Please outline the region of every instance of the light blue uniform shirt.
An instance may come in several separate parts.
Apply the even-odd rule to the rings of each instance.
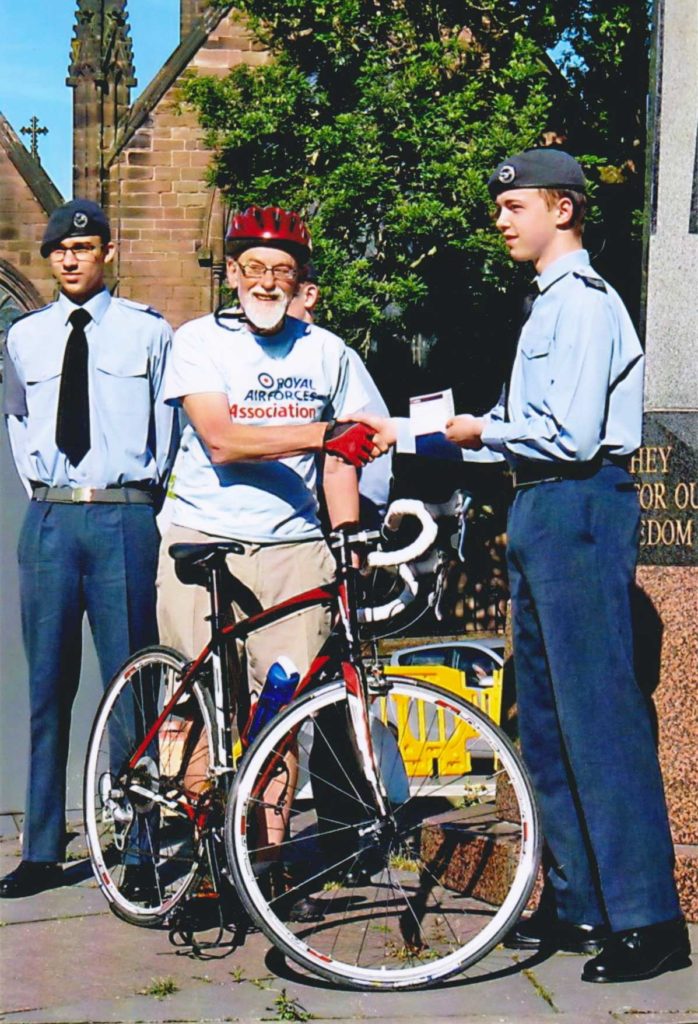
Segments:
[[[8,332],[4,406],[12,451],[17,469],[28,494],[31,481],[52,486],[102,488],[136,482],[162,483],[171,464],[175,418],[172,408],[165,404],[163,390],[165,365],[170,350],[172,333],[167,321],[146,306],[111,296],[105,288],[83,305],[93,318],[84,329],[88,346],[88,365],[91,448],[76,468],[57,447],[55,439],[57,410],[65,347],[72,328],[68,317],[78,307],[63,294],[53,303],[18,320]]]
[[[644,356],[636,331],[618,294],[590,267],[588,253],[583,248],[555,260],[536,279],[539,292],[519,339],[509,387],[507,420],[503,400],[488,414],[481,441],[491,451],[503,453],[514,466],[519,459],[573,461],[589,461],[600,453],[622,456],[634,452],[641,443]]]

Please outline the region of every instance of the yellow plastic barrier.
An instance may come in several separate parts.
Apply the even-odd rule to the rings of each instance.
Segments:
[[[430,722],[424,721],[426,709],[424,705],[410,707],[408,698],[400,696],[378,697],[379,717],[384,723],[391,723],[397,728],[399,748],[409,776],[458,775],[471,772],[471,759],[467,743],[479,735],[465,723],[461,721],[446,735],[446,718],[442,712],[437,712],[436,718]],[[420,666],[385,666],[384,675],[424,680],[462,697],[479,708],[499,725],[501,717],[503,670],[498,668],[493,674],[493,685],[483,689],[466,686],[464,671],[440,665]],[[235,744],[233,756],[236,764],[243,750],[239,740]]]
[[[425,706],[411,706],[408,698],[401,696],[390,696],[380,699],[379,716],[384,723],[392,722],[397,727],[399,748],[409,775],[427,777],[437,775],[458,775],[471,772],[471,757],[467,744],[479,735],[464,722],[458,722],[448,736],[445,715],[439,710],[429,723],[424,720]],[[459,670],[443,666],[420,666],[389,666],[384,669],[385,676],[411,677],[429,682],[464,698],[480,708],[498,724],[501,715],[503,671],[499,669],[493,674],[493,685],[485,689],[469,687],[465,684],[465,674]]]

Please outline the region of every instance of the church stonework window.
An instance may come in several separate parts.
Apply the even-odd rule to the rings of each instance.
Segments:
[[[0,382],[3,378],[4,356],[6,335],[9,328],[16,318],[28,310],[13,293],[0,284]]]

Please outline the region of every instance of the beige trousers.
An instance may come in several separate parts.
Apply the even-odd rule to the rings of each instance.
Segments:
[[[324,540],[291,543],[258,544],[244,542],[244,555],[229,554],[226,561],[230,571],[252,591],[264,609],[334,578],[336,562]],[[204,587],[182,584],[176,576],[173,561],[167,552],[173,543],[207,543],[230,540],[171,524],[162,538],[157,577],[157,611],[160,642],[178,649],[188,658],[194,658],[210,639],[210,628],[206,618],[210,613],[209,596]],[[272,662],[282,653],[291,658],[303,676],[330,631],[330,613],[328,607],[318,606],[298,612],[251,635],[245,644],[250,692],[258,696]],[[232,606],[237,618],[245,617],[239,608]]]

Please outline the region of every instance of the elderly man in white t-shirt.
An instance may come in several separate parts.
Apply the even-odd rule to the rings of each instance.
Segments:
[[[181,584],[168,551],[173,542],[239,541],[245,554],[228,556],[228,566],[266,607],[333,578],[335,566],[319,525],[316,486],[316,453],[325,452],[325,493],[331,525],[358,520],[359,502],[356,470],[382,451],[373,445],[371,429],[352,424],[331,422],[354,411],[348,406],[348,354],[343,342],[330,332],[286,315],[312,247],[307,227],[296,213],[272,207],[253,207],[233,217],[226,241],[228,283],[237,291],[240,308],[220,311],[187,323],[176,332],[165,388],[167,401],[182,406],[188,419],[174,467],[168,502],[169,524],[163,536],[158,575],[158,617],[161,639],[193,657],[208,639],[208,595],[202,587]],[[272,663],[284,653],[304,674],[330,630],[327,609],[311,608],[265,629],[247,641],[248,676],[252,692],[259,692]],[[351,402],[360,408],[368,399],[353,386]]]

